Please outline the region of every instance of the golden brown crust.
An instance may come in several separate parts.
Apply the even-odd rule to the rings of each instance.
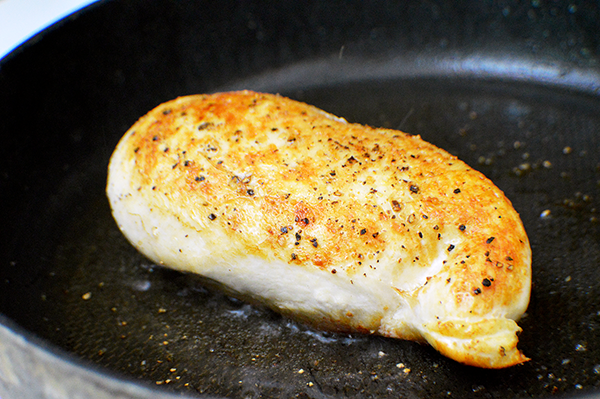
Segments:
[[[121,144],[122,162],[136,165],[130,177],[132,187],[153,197],[155,207],[165,203],[181,223],[209,235],[219,230],[227,238],[228,257],[250,255],[348,279],[351,284],[360,283],[361,279],[375,279],[388,286],[407,303],[428,298],[442,304],[423,311],[432,320],[446,320],[494,317],[516,319],[525,309],[529,298],[530,270],[529,242],[518,215],[502,192],[481,174],[448,153],[414,136],[397,131],[350,124],[311,106],[278,96],[245,91],[183,97],[161,105],[142,118],[129,130]],[[356,330],[414,339],[424,334],[379,327],[381,315],[369,325],[341,320],[308,320],[314,324],[340,330]],[[465,363],[485,367],[497,367],[454,352],[440,343],[436,349]],[[516,356],[507,366],[527,360],[515,348]],[[443,335],[447,324],[428,327]]]

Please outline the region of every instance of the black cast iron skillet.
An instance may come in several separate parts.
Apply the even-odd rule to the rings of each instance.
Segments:
[[[595,396],[600,390],[600,12],[598,2],[538,0],[528,1],[303,1],[103,1],[71,16],[29,41],[0,62],[0,394],[1,398],[58,398],[250,397],[336,398],[341,397],[499,398]],[[491,178],[505,192],[521,215],[533,248],[533,294],[527,314],[522,320],[521,348],[532,360],[524,365],[494,372],[462,366],[419,344],[376,337],[338,335],[318,332],[205,288],[196,277],[159,268],[138,254],[123,238],[112,219],[104,192],[107,161],[119,138],[136,119],[160,103],[181,95],[243,88],[279,93],[308,102],[354,122],[396,128],[419,135],[456,155]]]

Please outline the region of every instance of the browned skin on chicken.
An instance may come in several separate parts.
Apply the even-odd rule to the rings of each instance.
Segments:
[[[398,131],[351,124],[311,106],[275,95],[245,91],[183,97],[161,105],[139,120],[124,136],[110,162],[108,193],[116,220],[132,243],[152,260],[177,269],[198,273],[216,281],[239,296],[261,302],[286,315],[328,330],[369,333],[428,342],[443,354],[465,364],[493,368],[506,367],[529,360],[516,348],[519,329],[515,322],[528,306],[531,281],[531,254],[528,240],[519,216],[503,193],[488,179],[453,156],[417,137]],[[336,300],[314,300],[311,286],[321,289]]]

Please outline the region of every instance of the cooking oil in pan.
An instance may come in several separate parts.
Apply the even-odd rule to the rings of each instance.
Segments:
[[[575,393],[600,384],[600,274],[596,272],[600,259],[600,203],[600,120],[597,98],[560,89],[498,81],[417,79],[380,82],[367,81],[299,89],[272,88],[283,94],[317,106],[353,122],[395,128],[417,135],[451,152],[491,178],[508,196],[524,221],[533,249],[533,288],[530,308],[520,323],[523,329],[520,346],[533,361],[519,367],[497,371],[477,370],[458,365],[420,344],[376,337],[350,336],[316,331],[263,309],[234,299],[206,287],[201,279],[152,265],[128,244],[114,223],[104,193],[105,173],[79,170],[72,173],[89,173],[85,190],[91,194],[76,215],[65,214],[69,222],[49,255],[52,267],[35,288],[40,301],[33,301],[24,325],[65,350],[123,376],[167,390],[193,395],[202,393],[232,397],[310,397],[363,396],[472,397],[541,396],[554,393]]]

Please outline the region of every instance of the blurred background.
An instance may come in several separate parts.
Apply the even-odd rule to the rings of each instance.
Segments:
[[[0,0],[0,58],[2,58],[16,47],[48,26],[66,16],[98,0]]]

